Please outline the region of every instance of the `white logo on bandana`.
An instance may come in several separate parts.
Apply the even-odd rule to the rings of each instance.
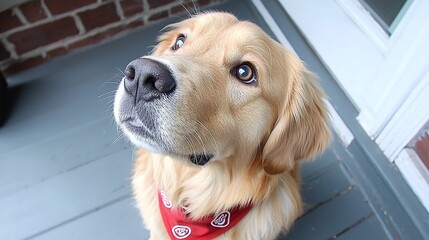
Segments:
[[[212,220],[211,225],[214,227],[223,228],[228,226],[230,222],[230,213],[229,211],[225,211],[219,214]]]
[[[172,202],[169,200],[167,198],[164,191],[160,191],[160,193],[162,200],[163,203],[166,208],[172,208]]]
[[[188,237],[191,233],[191,229],[189,227],[180,225],[177,225],[172,228],[172,232],[175,237],[179,239],[184,239]]]

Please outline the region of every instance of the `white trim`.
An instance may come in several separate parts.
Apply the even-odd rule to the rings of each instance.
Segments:
[[[271,15],[265,7],[261,0],[251,0],[254,5],[261,15],[276,37],[281,44],[296,54],[296,52],[293,48],[290,43],[287,39],[274,19],[273,19]]]
[[[371,15],[362,5],[358,0],[336,0],[337,2],[347,13],[354,21],[367,35],[375,44],[384,55],[388,42],[389,38],[387,34],[377,22]]]
[[[429,97],[429,72],[428,70],[422,79],[402,104],[398,111],[394,115],[377,138],[375,140],[388,158],[392,161],[396,158],[399,153],[423,126],[429,118],[428,95]]]
[[[352,133],[333,106],[329,101],[325,101],[328,110],[331,117],[332,127],[342,141],[345,147],[349,146],[349,144],[355,139]],[[281,44],[285,46],[297,55],[296,51],[293,48],[279,27],[276,22],[260,0],[252,0],[252,2],[255,6],[270,28]]]
[[[395,113],[401,106],[418,84],[422,77],[429,68],[429,64],[427,58],[429,51],[429,19],[426,9],[429,9],[429,1],[418,0],[414,0],[411,4],[393,33],[389,41],[389,45],[386,51],[385,58],[376,71],[370,76],[372,80],[367,86],[367,90],[362,96],[362,100],[361,111],[357,119],[371,138],[374,139],[379,135]],[[403,145],[399,150],[404,147]]]
[[[429,7],[429,1],[421,0],[413,0],[402,18],[389,38],[385,39],[373,25],[372,18],[353,5],[354,0],[279,0],[283,6],[325,65],[342,86],[361,111],[357,119],[368,134],[380,147],[391,162],[395,162],[406,180],[427,209],[429,209],[429,178],[428,173],[418,158],[412,155],[415,152],[403,149],[429,118],[428,98],[429,94],[429,64],[427,60],[429,55],[429,16],[426,11]]]
[[[342,141],[345,148],[346,147],[347,148],[354,139],[354,136],[350,130],[342,119],[329,101],[326,101],[326,105],[330,114],[331,119],[332,127]]]
[[[429,212],[429,174],[426,168],[421,161],[414,151],[410,149],[403,149],[395,160],[395,162],[403,176],[428,212]]]
[[[367,87],[371,85],[373,80],[373,76],[385,59],[384,55],[377,45],[361,28],[354,18],[350,17],[340,4],[335,0],[278,0],[299,29],[329,71],[350,98],[353,103],[360,109],[364,106],[364,96],[368,91]]]
[[[333,76],[343,88],[345,92],[357,106],[360,112],[357,119],[369,136],[378,143],[388,158],[393,161],[398,154],[422,125],[429,118],[425,109],[429,109],[426,105],[427,98],[421,97],[415,97],[424,87],[421,82],[424,75],[429,69],[427,58],[429,51],[429,18],[427,11],[429,7],[429,1],[421,0],[413,0],[392,34],[387,40],[378,35],[377,30],[373,25],[373,19],[356,5],[354,0],[278,0],[298,27]],[[429,96],[428,91],[420,93]],[[412,105],[420,107],[415,109]]]

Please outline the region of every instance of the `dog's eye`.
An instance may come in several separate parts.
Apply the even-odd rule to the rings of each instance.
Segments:
[[[256,81],[256,77],[252,66],[248,63],[244,63],[240,65],[235,69],[235,75],[238,79],[244,83],[248,84],[252,83]]]
[[[175,42],[174,47],[173,45],[172,50],[177,50],[181,47],[182,47],[185,42],[185,38],[186,39],[184,35],[180,34],[182,35],[179,35]]]

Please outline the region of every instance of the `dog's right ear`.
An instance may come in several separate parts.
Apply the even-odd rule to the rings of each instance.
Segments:
[[[295,72],[285,74],[288,78],[288,89],[284,103],[280,106],[276,122],[263,149],[263,166],[265,171],[269,174],[278,174],[293,169],[297,161],[310,158],[320,153],[327,147],[330,142],[331,135],[328,122],[328,115],[324,100],[324,96],[323,92],[319,87],[313,76],[295,56],[293,56],[294,60],[289,61],[288,63],[297,65],[288,69]]]

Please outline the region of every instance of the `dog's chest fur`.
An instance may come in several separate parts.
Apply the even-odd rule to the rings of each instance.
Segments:
[[[280,230],[289,228],[302,209],[299,188],[298,177],[287,173],[266,179],[264,185],[255,185],[267,176],[255,176],[249,177],[243,172],[241,176],[237,173],[225,180],[225,172],[221,174],[216,171],[226,171],[221,166],[201,169],[184,164],[176,160],[163,156],[143,151],[140,151],[135,163],[133,182],[133,188],[139,209],[144,217],[146,227],[151,230],[151,239],[168,239],[158,206],[158,190],[162,188],[175,206],[180,207],[186,206],[190,216],[196,218],[218,213],[240,204],[245,204],[252,200],[253,208],[237,225],[217,239],[273,239]],[[254,190],[258,187],[267,192],[261,199],[254,199]]]

